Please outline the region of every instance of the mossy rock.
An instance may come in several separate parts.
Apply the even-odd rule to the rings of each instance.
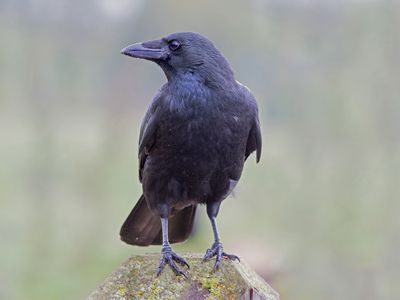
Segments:
[[[176,276],[167,264],[161,276],[157,277],[156,274],[160,258],[160,254],[135,255],[130,258],[98,287],[87,299],[92,300],[103,300],[158,299],[257,299],[279,300],[279,295],[271,287],[243,262],[234,262],[224,259],[218,272],[213,271],[214,260],[207,262],[202,262],[202,256],[198,254],[183,254],[192,269],[181,268],[188,274],[188,279],[182,276]]]

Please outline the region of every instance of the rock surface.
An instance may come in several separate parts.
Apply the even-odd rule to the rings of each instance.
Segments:
[[[92,300],[107,300],[112,299],[116,300],[141,299],[241,299],[258,299],[279,300],[279,295],[260,277],[243,262],[234,262],[224,259],[218,272],[213,271],[214,260],[207,262],[202,262],[202,256],[198,254],[183,254],[192,269],[182,268],[188,274],[189,280],[181,276],[176,276],[167,265],[162,274],[157,278],[156,273],[160,258],[159,254],[142,255],[133,256],[124,263],[111,275],[94,291],[90,295],[87,299]]]

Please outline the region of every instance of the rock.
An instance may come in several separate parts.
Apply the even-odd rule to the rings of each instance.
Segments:
[[[87,299],[92,300],[101,300],[156,299],[257,299],[279,300],[279,295],[260,277],[243,262],[234,262],[224,259],[218,272],[213,272],[214,260],[207,262],[202,262],[202,256],[198,254],[189,254],[183,255],[189,263],[191,270],[182,267],[188,275],[189,279],[174,274],[167,264],[162,274],[157,278],[156,273],[160,258],[160,254],[149,254],[133,256],[124,263],[95,290],[90,295]]]

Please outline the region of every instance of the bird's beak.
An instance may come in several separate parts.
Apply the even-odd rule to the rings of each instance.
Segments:
[[[162,47],[161,41],[159,40],[155,40],[157,41],[153,41],[141,43],[137,43],[130,45],[126,47],[121,50],[121,53],[128,56],[150,60],[154,60],[152,61],[164,59],[168,56],[168,54]]]

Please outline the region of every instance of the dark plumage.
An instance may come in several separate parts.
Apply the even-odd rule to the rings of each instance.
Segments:
[[[205,261],[216,255],[215,269],[218,269],[223,255],[233,260],[238,257],[223,252],[215,221],[221,203],[231,192],[240,178],[245,160],[255,150],[258,163],[261,153],[261,138],[256,100],[248,89],[234,79],[234,75],[227,61],[208,39],[198,34],[189,32],[173,33],[162,39],[130,45],[121,51],[125,55],[146,59],[157,63],[163,70],[168,80],[155,97],[146,114],[141,127],[139,141],[139,177],[143,187],[143,194],[123,225],[120,233],[122,240],[130,244],[144,246],[154,244],[163,244],[162,256],[159,271],[168,263],[177,274],[184,274],[174,263],[187,264],[185,260],[174,253],[169,244],[186,240],[191,233],[196,207],[200,203],[207,204],[207,212],[213,227],[215,242],[205,255]]]

